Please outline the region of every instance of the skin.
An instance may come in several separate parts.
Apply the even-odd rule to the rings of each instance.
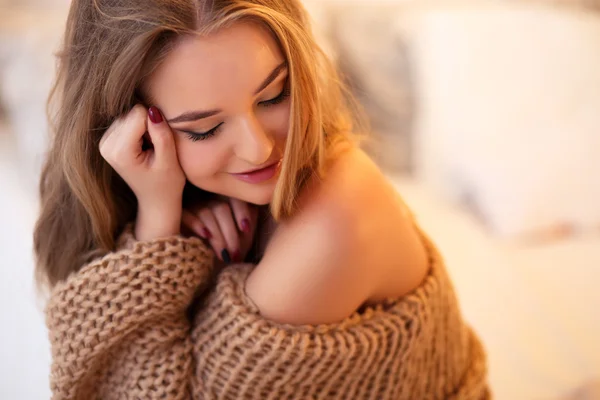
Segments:
[[[257,168],[279,160],[282,156],[289,125],[290,100],[279,95],[286,92],[287,69],[283,68],[274,80],[258,91],[267,77],[283,63],[284,59],[273,37],[258,24],[239,23],[207,37],[190,37],[182,39],[146,83],[146,95],[162,112],[163,122],[154,123],[151,118],[144,118],[144,109],[140,105],[107,132],[108,139],[101,146],[101,153],[133,189],[140,204],[135,233],[141,241],[178,233],[182,217],[187,225],[211,226],[224,236],[239,236],[236,246],[251,239],[257,215],[240,204],[266,205],[271,201],[277,178],[257,184],[242,182],[230,174]],[[262,258],[246,281],[246,293],[266,318],[282,323],[297,324],[316,324],[338,322],[366,303],[375,303],[385,298],[402,296],[417,288],[429,270],[425,251],[402,200],[373,162],[360,149],[349,148],[328,165],[326,179],[309,181],[299,197],[299,212],[290,220],[278,225],[268,240]],[[191,211],[181,211],[182,176],[200,188],[224,196],[230,207],[210,205]],[[176,118],[184,113],[217,109],[219,113],[206,118],[183,122]],[[202,141],[193,141],[186,131],[205,132],[220,124],[217,134]],[[152,150],[140,151],[142,136],[146,128],[154,145]],[[252,230],[244,233],[239,221],[245,216],[253,222]]]
[[[232,29],[226,29],[208,37],[190,37],[183,39],[147,82],[149,96],[153,99],[168,121],[174,135],[179,162],[188,180],[196,186],[211,192],[261,205],[267,204],[271,201],[277,178],[256,185],[244,182],[230,175],[254,169],[276,162],[282,158],[289,125],[290,105],[289,97],[282,97],[278,104],[269,103],[285,92],[287,77],[287,68],[282,68],[276,78],[261,91],[257,91],[276,68],[284,63],[284,58],[276,43],[266,30],[252,24],[240,24]],[[223,110],[214,116],[187,122],[175,122],[176,118],[188,112],[204,111]],[[193,141],[185,131],[206,132],[222,124],[214,135],[203,140]]]

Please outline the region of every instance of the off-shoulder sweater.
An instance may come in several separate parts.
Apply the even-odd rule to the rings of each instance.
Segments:
[[[177,236],[153,241],[135,241],[130,228],[123,233],[116,251],[89,263],[53,288],[46,310],[52,352],[51,387],[54,399],[229,399],[233,400],[300,399],[371,399],[375,400],[426,399],[480,400],[490,398],[486,377],[485,355],[479,340],[462,318],[456,296],[440,255],[426,235],[421,235],[429,256],[429,272],[422,284],[410,294],[357,312],[339,323],[315,326],[282,325],[263,318],[244,290],[245,281],[254,266],[247,264],[236,264],[215,272],[212,253],[200,239]],[[195,299],[199,301],[192,316],[189,310]]]

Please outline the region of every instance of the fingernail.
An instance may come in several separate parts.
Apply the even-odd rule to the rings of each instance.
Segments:
[[[235,251],[233,255],[233,261],[237,263],[243,262],[242,261],[241,255],[239,251]]]
[[[205,227],[204,226],[201,230],[201,233],[202,237],[208,240],[212,238],[212,235],[210,231]]]
[[[162,122],[163,118],[160,112],[157,107],[153,106],[151,107],[150,107],[148,112],[150,120],[154,123],[157,124]]]
[[[246,218],[244,218],[241,222],[241,228],[243,232],[248,233],[250,232],[250,223],[248,219]]]
[[[231,262],[231,258],[229,252],[225,249],[224,248],[221,252],[221,256],[223,261],[227,264],[230,264]]]

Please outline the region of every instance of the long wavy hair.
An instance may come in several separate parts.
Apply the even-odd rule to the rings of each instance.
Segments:
[[[306,12],[297,0],[73,0],[68,16],[63,46],[58,55],[57,77],[48,102],[49,118],[52,136],[40,183],[41,211],[34,233],[34,248],[36,256],[36,278],[42,287],[51,287],[93,259],[114,250],[116,237],[128,222],[133,221],[138,208],[135,196],[125,183],[100,155],[98,146],[101,137],[115,119],[127,113],[137,102],[138,94],[146,79],[184,35],[205,35],[244,19],[256,20],[268,27],[278,42],[289,66],[291,93],[290,127],[280,176],[270,208],[275,220],[288,218],[294,213],[297,195],[308,177],[323,174],[323,167],[340,143],[356,142],[357,108],[332,64],[313,38]]]

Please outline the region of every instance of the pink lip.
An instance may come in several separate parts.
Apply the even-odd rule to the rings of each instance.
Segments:
[[[245,182],[250,183],[260,183],[269,180],[275,176],[278,172],[281,161],[279,161],[264,168],[257,170],[248,172],[240,173],[232,173],[231,175]]]

